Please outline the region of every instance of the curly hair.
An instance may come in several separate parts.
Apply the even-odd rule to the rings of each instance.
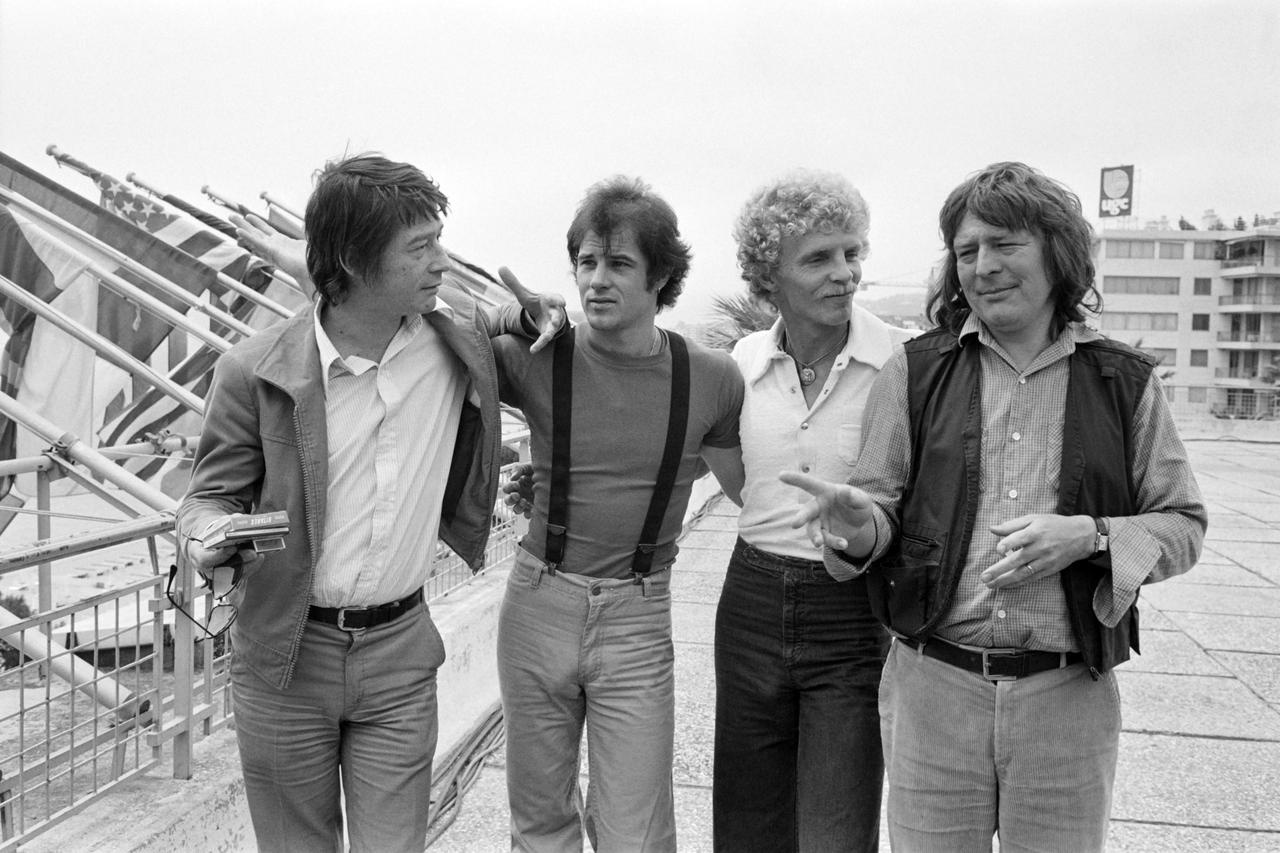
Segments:
[[[1099,311],[1103,302],[1095,284],[1095,240],[1092,226],[1084,217],[1079,198],[1064,185],[1022,162],[999,162],[971,175],[949,195],[939,214],[939,224],[946,251],[941,271],[927,299],[926,314],[935,324],[958,334],[971,311],[958,277],[954,240],[964,218],[969,214],[986,223],[1011,230],[1025,230],[1039,237],[1044,245],[1045,271],[1054,295],[1053,333],[1057,334],[1070,322],[1084,321],[1085,310]]]
[[[840,231],[853,232],[861,238],[863,247],[859,258],[865,258],[869,248],[867,238],[870,222],[869,207],[859,192],[846,178],[834,173],[798,169],[756,190],[743,207],[733,230],[741,276],[747,282],[751,296],[772,302],[770,291],[763,284],[777,271],[783,237]]]
[[[437,185],[411,164],[394,162],[376,153],[363,153],[328,163],[316,173],[316,185],[305,209],[306,253],[308,271],[321,298],[330,306],[344,301],[352,283],[352,275],[367,277],[380,271],[383,254],[400,229],[426,219],[439,219],[448,213],[448,200]]]
[[[594,233],[605,243],[604,248],[608,252],[610,238],[624,228],[631,228],[638,248],[645,258],[647,269],[647,284],[650,289],[665,278],[665,283],[657,294],[658,310],[674,306],[683,289],[691,259],[691,248],[680,237],[677,218],[673,208],[642,180],[619,175],[591,185],[579,206],[567,233],[567,246],[570,263],[576,267],[579,249],[588,232]]]

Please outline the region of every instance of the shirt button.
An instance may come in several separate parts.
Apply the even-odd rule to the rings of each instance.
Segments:
[[[597,596],[601,594],[601,588],[598,586],[593,586],[591,589],[591,595]]]
[[[1018,380],[1018,384],[1025,385],[1027,381],[1025,376],[1020,376]]]
[[[800,426],[801,431],[802,430],[807,430],[809,426],[808,422],[803,422]]]
[[[1001,609],[997,611],[998,618],[1003,619],[1006,617],[1006,610]]]
[[[1011,436],[1014,441],[1019,441],[1021,437],[1020,432],[1014,431]]]
[[[809,465],[803,465],[801,468],[802,472],[807,473],[811,470]]]
[[[1018,496],[1018,490],[1014,489],[1009,491],[1008,496],[1012,499],[1016,499]]]

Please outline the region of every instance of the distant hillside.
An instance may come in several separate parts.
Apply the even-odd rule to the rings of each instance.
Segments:
[[[858,304],[881,317],[923,317],[926,291],[923,287],[918,288],[879,286],[872,283],[864,290],[859,290],[855,298]]]

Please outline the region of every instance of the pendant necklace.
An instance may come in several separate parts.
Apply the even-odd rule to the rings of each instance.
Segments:
[[[817,376],[817,372],[814,367],[829,356],[843,348],[847,340],[847,328],[845,333],[837,344],[810,361],[806,362],[801,361],[798,357],[789,347],[790,341],[789,337],[784,337],[784,350],[793,359],[797,366],[798,375],[802,386],[807,387],[813,384]]]

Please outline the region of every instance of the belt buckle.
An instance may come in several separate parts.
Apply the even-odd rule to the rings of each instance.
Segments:
[[[992,649],[988,648],[982,650],[982,675],[985,679],[995,682],[1017,680],[1018,675],[1000,674],[991,674],[990,667],[992,658],[1016,658],[1020,652],[1006,649]]]
[[[337,619],[336,624],[339,629],[344,631],[353,632],[361,629],[349,627],[345,624],[345,617],[349,609],[350,608],[339,608],[337,614]]]

